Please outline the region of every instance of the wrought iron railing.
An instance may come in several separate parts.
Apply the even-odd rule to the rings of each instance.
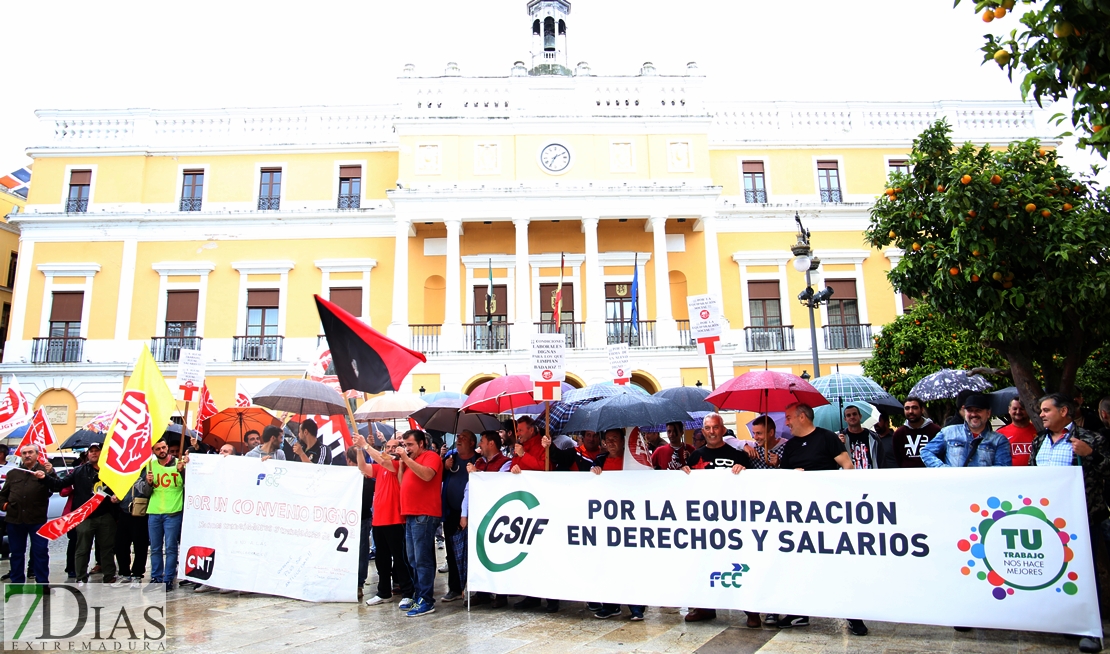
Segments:
[[[338,196],[338,209],[360,209],[360,196],[356,194],[346,194]]]
[[[410,324],[410,348],[422,352],[439,352],[439,342],[442,331],[442,324]]]
[[[234,336],[233,341],[233,361],[278,361],[282,359],[283,337],[274,335],[260,336]]]
[[[33,338],[31,362],[36,364],[47,363],[76,363],[81,362],[85,338],[77,337],[44,337],[42,338]]]
[[[632,346],[655,347],[655,320],[649,321],[638,321],[634,323],[630,321],[606,321],[607,337],[607,343],[612,344],[624,342]]]
[[[827,189],[829,190],[822,189],[820,192],[820,201],[827,203],[842,203],[842,194],[840,189]]]
[[[823,326],[825,348],[831,350],[858,349],[869,349],[873,347],[870,324],[853,324],[851,325],[827,325]]]
[[[258,210],[280,210],[280,197],[274,196],[275,197],[264,196],[258,198]]]
[[[202,207],[202,198],[181,198],[179,211],[184,212],[201,211]]]
[[[767,195],[765,189],[745,189],[744,194],[746,203],[767,203]]]
[[[88,198],[69,198],[66,202],[66,207],[65,211],[68,213],[82,213],[87,212],[88,202]]]
[[[152,354],[157,362],[175,362],[179,360],[181,349],[200,349],[203,338],[201,337],[189,336],[191,337],[152,337],[150,346]]]
[[[795,347],[794,342],[794,332],[792,326],[758,326],[745,328],[745,339],[747,352],[793,351]]]
[[[551,322],[538,322],[534,323],[537,333],[544,334],[548,334],[561,333],[567,336],[567,347],[572,348],[581,348],[586,347],[584,333],[585,322],[561,321],[558,332],[555,328],[555,324],[552,320]]]
[[[463,325],[465,342],[465,347],[470,350],[506,350],[510,348],[509,329],[509,323],[495,322],[491,324],[483,323],[468,323]]]
[[[676,320],[679,336],[679,345],[696,345],[696,341],[692,336],[690,329],[690,320]]]

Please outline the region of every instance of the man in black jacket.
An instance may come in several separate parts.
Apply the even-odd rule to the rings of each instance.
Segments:
[[[9,538],[11,566],[10,581],[19,584],[26,583],[26,566],[25,559],[28,537],[31,544],[31,561],[35,579],[40,584],[49,583],[48,541],[36,533],[47,521],[48,504],[51,493],[51,483],[57,481],[57,476],[39,462],[39,453],[36,446],[26,445],[20,451],[21,462],[20,467],[9,470],[6,480],[0,492],[0,507],[6,511],[7,531]]]
[[[95,536],[96,560],[103,575],[103,582],[109,584],[116,581],[115,541],[116,531],[116,504],[119,500],[115,497],[110,488],[99,479],[99,456],[102,448],[99,443],[92,443],[87,451],[88,461],[75,469],[67,477],[52,484],[52,490],[60,490],[66,487],[72,487],[72,508],[76,510],[92,499],[97,492],[104,492],[108,498],[76,527],[78,541],[76,555],[76,576],[79,584],[89,581],[88,567]]]

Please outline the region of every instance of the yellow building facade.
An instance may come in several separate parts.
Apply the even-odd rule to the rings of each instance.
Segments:
[[[39,111],[43,134],[30,148],[35,176],[24,210],[11,217],[22,233],[10,326],[0,374],[16,374],[29,393],[70,393],[76,421],[114,407],[142,343],[149,346],[172,379],[181,347],[203,350],[209,386],[220,408],[276,378],[301,376],[316,355],[321,328],[311,295],[329,297],[380,331],[427,354],[401,390],[464,391],[493,376],[527,371],[529,335],[555,329],[551,294],[562,276],[565,297],[560,328],[568,337],[568,380],[577,385],[608,380],[607,344],[629,341],[635,382],[650,391],[682,384],[709,384],[707,361],[691,343],[686,297],[706,293],[716,298],[726,321],[715,364],[717,383],[756,367],[813,373],[809,317],[796,298],[807,286],[792,264],[797,214],[804,222],[820,264],[812,273],[814,287],[835,290],[815,318],[821,370],[858,371],[879,329],[902,312],[902,300],[884,277],[902,253],[869,249],[861,234],[890,169],[904,165],[913,137],[938,117],[948,118],[957,139],[996,143],[1043,135],[1033,109],[1017,102],[795,103],[724,101],[692,63],[681,76],[660,75],[650,63],[630,76],[598,76],[584,62],[570,70],[564,52],[570,5],[560,0],[534,0],[527,5],[533,40],[532,66],[517,62],[505,77],[465,77],[454,64],[428,77],[407,66],[389,103],[370,106],[191,110]]]

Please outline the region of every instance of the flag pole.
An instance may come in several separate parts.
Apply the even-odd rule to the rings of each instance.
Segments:
[[[545,408],[545,435],[550,440],[550,400],[544,400]],[[545,471],[550,471],[550,442],[549,447],[545,449]]]
[[[188,429],[189,408],[190,402],[186,399],[184,408],[182,436],[179,445],[177,457],[181,458],[183,454],[184,442],[188,435],[189,427]]]

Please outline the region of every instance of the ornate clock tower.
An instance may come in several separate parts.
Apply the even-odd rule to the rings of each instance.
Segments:
[[[566,0],[530,0],[527,5],[532,33],[531,49],[532,59],[531,75],[572,75],[567,65],[567,21],[571,8],[570,2]]]

